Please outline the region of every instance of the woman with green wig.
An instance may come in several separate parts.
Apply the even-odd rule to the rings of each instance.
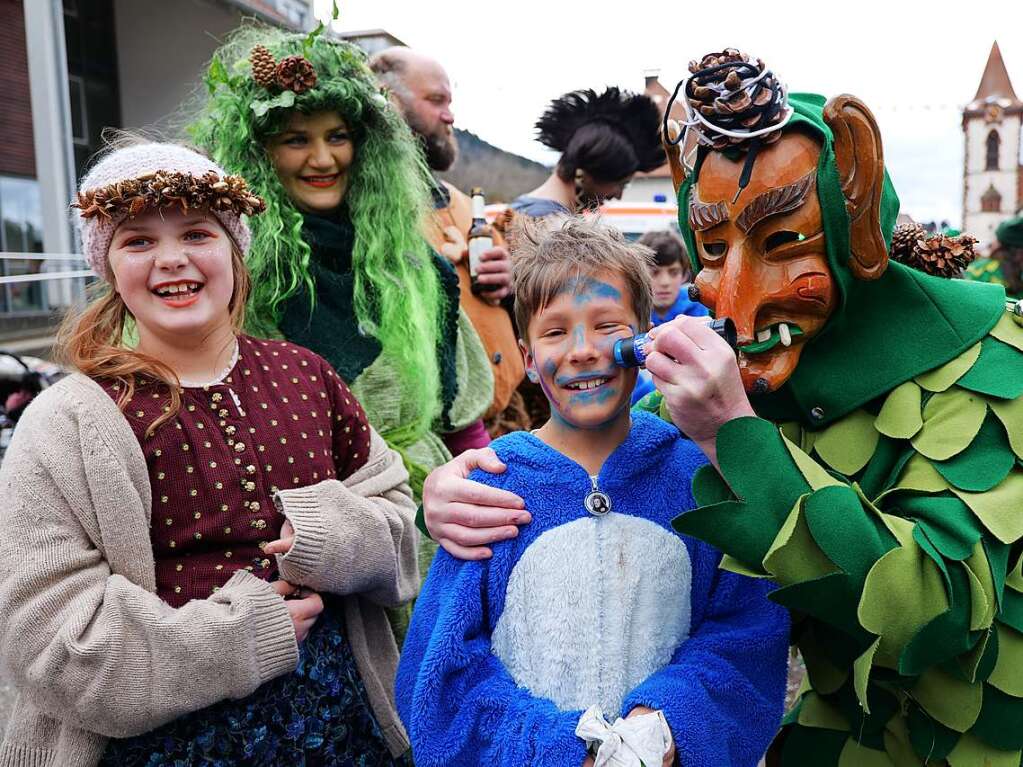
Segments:
[[[471,448],[489,442],[478,421],[492,398],[493,380],[482,343],[458,305],[458,279],[448,264],[431,251],[419,231],[429,199],[428,172],[406,124],[381,91],[358,48],[315,33],[305,36],[254,26],[241,29],[216,53],[205,80],[210,95],[190,130],[193,139],[230,172],[242,174],[267,204],[266,214],[253,223],[253,244],[248,262],[253,275],[250,328],[256,335],[281,336],[318,352],[342,375],[366,410],[369,421],[404,459],[418,496],[425,473],[451,458],[444,440]]]

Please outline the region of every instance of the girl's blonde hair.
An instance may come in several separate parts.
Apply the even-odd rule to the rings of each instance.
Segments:
[[[117,405],[122,411],[132,399],[137,382],[149,380],[167,387],[169,399],[162,414],[148,428],[146,433],[149,437],[163,424],[175,417],[181,407],[181,386],[177,375],[160,360],[133,349],[126,339],[134,335],[134,318],[112,283],[102,282],[95,287],[95,296],[79,311],[68,312],[59,329],[57,346],[60,351],[61,361],[93,379],[112,380],[121,384]],[[244,324],[246,303],[252,283],[243,256],[236,244],[232,241],[231,256],[234,287],[229,304],[231,324],[236,334],[241,332]]]

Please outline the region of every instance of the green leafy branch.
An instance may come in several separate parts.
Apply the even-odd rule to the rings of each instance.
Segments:
[[[326,28],[325,22],[320,21],[316,27],[303,39],[303,54],[308,57],[317,38],[323,33]],[[333,0],[332,5],[331,22],[336,21],[339,17],[340,11],[337,0]]]

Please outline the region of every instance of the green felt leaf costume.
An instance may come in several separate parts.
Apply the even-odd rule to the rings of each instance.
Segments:
[[[817,192],[823,213],[829,261],[841,298],[823,332],[806,344],[795,372],[782,388],[753,402],[759,417],[740,418],[723,425],[716,440],[720,472],[705,466],[693,480],[699,508],[676,519],[676,529],[709,542],[726,553],[723,567],[774,580],[779,586],[771,598],[792,610],[794,641],[802,652],[808,671],[805,689],[773,747],[782,765],[1009,765],[1020,766],[1023,744],[1023,447],[1023,330],[1005,310],[1005,292],[998,286],[932,277],[892,262],[877,281],[856,281],[848,269],[849,226],[821,96],[792,94],[789,101],[797,112],[785,130],[810,131],[823,145],[817,176]],[[679,190],[680,224],[691,255],[698,252],[685,212],[698,168]],[[881,206],[885,238],[890,237],[899,202],[887,177]],[[662,406],[656,394],[642,405],[650,410]]]

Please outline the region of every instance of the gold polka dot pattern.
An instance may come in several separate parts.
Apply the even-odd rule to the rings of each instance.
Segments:
[[[247,569],[265,580],[276,577],[276,560],[262,555],[260,548],[278,537],[284,519],[276,510],[272,495],[279,489],[307,486],[326,479],[344,478],[364,464],[369,451],[369,431],[364,412],[346,386],[323,359],[307,350],[285,342],[240,337],[238,363],[220,383],[182,390],[183,407],[175,417],[148,438],[144,432],[168,404],[165,390],[143,381],[125,408],[147,461],[154,498],[159,504],[159,518],[165,523],[152,526],[151,536],[156,562],[158,594],[173,606],[181,606],[191,599],[208,597],[239,569]],[[115,401],[118,395],[117,383],[105,387]]]

